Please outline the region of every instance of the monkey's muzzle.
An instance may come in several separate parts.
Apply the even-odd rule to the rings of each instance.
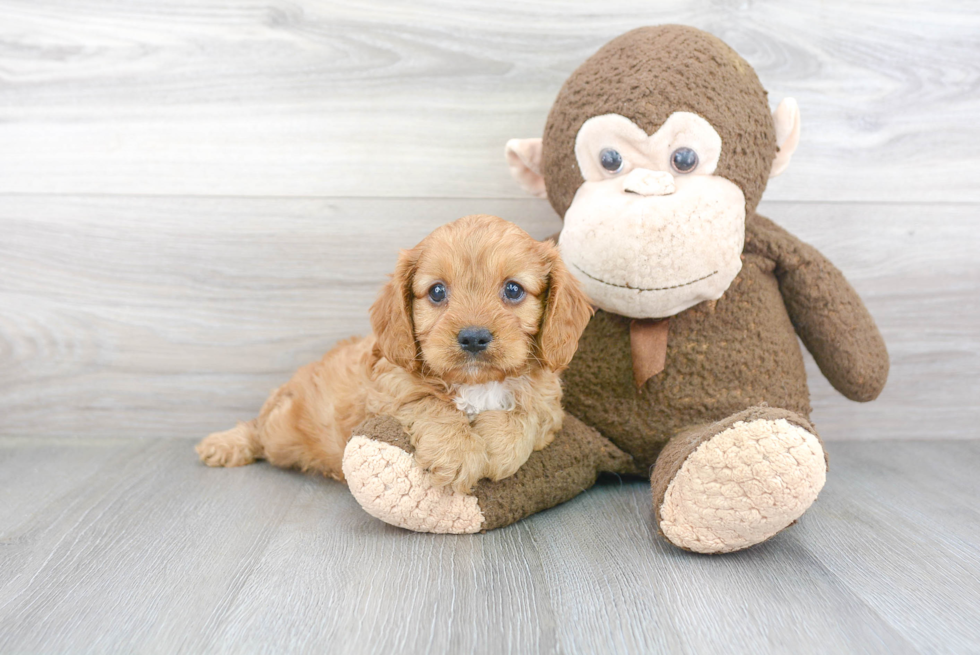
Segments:
[[[656,171],[639,168],[634,170],[624,177],[623,188],[625,192],[646,196],[661,196],[673,194],[676,190],[672,174],[662,171]]]

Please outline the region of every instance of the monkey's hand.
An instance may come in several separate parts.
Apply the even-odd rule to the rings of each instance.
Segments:
[[[786,308],[797,333],[813,356],[822,373],[837,390],[849,399],[864,402],[872,400],[880,394],[886,382],[889,369],[889,358],[884,341],[873,319],[855,290],[839,270],[818,251],[763,217],[756,215],[751,224],[747,224],[746,251],[754,250],[776,261],[776,274]]]

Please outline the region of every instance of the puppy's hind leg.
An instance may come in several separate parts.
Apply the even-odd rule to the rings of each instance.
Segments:
[[[212,467],[233,467],[242,466],[253,463],[256,459],[262,457],[263,449],[257,433],[257,418],[247,422],[240,422],[233,428],[226,431],[213,433],[204,439],[196,446],[196,450],[202,462]]]
[[[287,383],[272,392],[263,405],[258,417],[246,422],[240,422],[232,429],[211,434],[201,441],[195,448],[202,462],[211,467],[236,467],[251,464],[257,459],[267,458],[265,444],[268,439],[268,425],[270,416],[281,415],[283,409],[289,410],[292,396]]]

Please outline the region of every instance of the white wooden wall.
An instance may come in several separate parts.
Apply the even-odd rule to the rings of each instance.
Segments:
[[[194,437],[254,414],[269,389],[345,335],[367,330],[366,312],[399,247],[410,246],[435,226],[468,213],[494,212],[543,237],[560,226],[547,202],[524,199],[507,174],[501,152],[507,137],[540,135],[550,104],[566,76],[605,41],[636,26],[674,21],[704,28],[723,38],[755,66],[773,101],[796,96],[804,113],[803,141],[789,170],[771,184],[761,210],[819,248],[843,269],[867,301],[890,346],[893,373],[883,397],[871,405],[855,405],[836,395],[811,365],[816,424],[828,439],[977,437],[980,416],[980,5],[970,0],[907,2],[893,0],[588,2],[328,2],[309,0],[0,0],[0,435]]]

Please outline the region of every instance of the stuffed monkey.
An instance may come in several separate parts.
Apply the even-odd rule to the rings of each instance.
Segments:
[[[771,115],[764,90],[751,66],[718,38],[686,26],[657,26],[630,31],[604,46],[566,80],[549,114],[543,138],[509,141],[505,152],[513,175],[528,192],[548,199],[564,223],[557,240],[565,263],[580,281],[597,310],[564,377],[566,422],[553,444],[534,455],[513,477],[496,482],[481,481],[468,497],[433,487],[412,457],[407,438],[389,417],[375,417],[357,429],[345,453],[344,469],[353,494],[368,512],[394,525],[430,532],[472,532],[500,527],[571,498],[592,485],[600,472],[650,476],[656,528],[674,546],[702,553],[730,552],[760,543],[795,522],[816,499],[827,472],[824,448],[809,418],[811,408],[798,335],[834,388],[853,401],[871,401],[883,390],[889,366],[885,344],[865,306],[841,273],[821,254],[755,211],[769,178],[785,170],[800,136],[800,117],[795,101],[786,98]]]

